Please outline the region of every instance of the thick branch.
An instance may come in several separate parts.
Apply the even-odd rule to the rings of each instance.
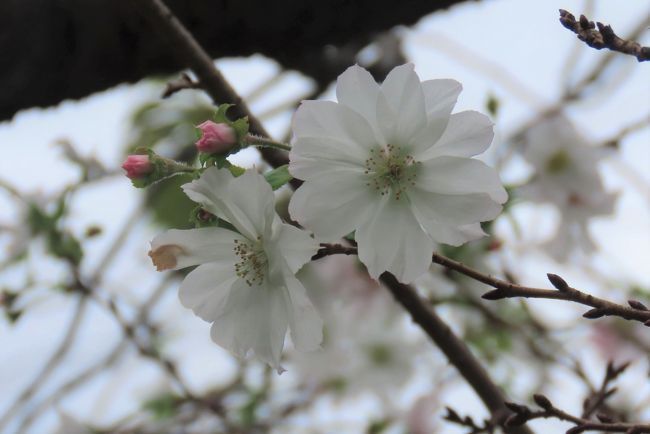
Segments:
[[[446,323],[429,307],[423,301],[411,286],[402,284],[390,273],[386,272],[379,277],[395,298],[410,314],[414,322],[418,324],[443,352],[468,383],[476,392],[491,412],[493,421],[501,426],[511,413],[505,405],[506,397],[501,389],[493,382],[488,374],[463,341],[457,337]],[[506,428],[507,433],[532,433],[529,429],[525,427]]]
[[[230,103],[234,105],[229,112],[238,118],[248,117],[249,122],[252,133],[266,137],[271,137],[261,123],[250,111],[245,102],[234,90],[215,66],[211,58],[187,29],[174,15],[161,0],[136,0],[133,4],[138,8],[144,17],[150,21],[161,37],[166,38],[178,61],[178,66],[187,65],[196,75],[201,85],[211,97],[216,104]],[[275,167],[288,163],[288,159],[285,153],[269,148],[264,148],[259,150],[266,162]]]
[[[599,50],[604,48],[621,53],[631,55],[637,58],[639,62],[650,60],[650,47],[645,47],[636,42],[623,39],[616,35],[611,26],[599,22],[595,23],[586,18],[583,14],[578,21],[575,16],[566,10],[560,9],[560,21],[563,26],[576,34],[579,39],[583,41],[589,46]]]
[[[59,0],[55,1],[21,0],[0,2],[0,81],[4,85],[0,97],[0,120],[9,119],[19,110],[35,106],[51,106],[65,99],[80,98],[125,82],[135,82],[150,75],[174,73],[188,66],[174,61],[169,44],[132,12],[132,4],[138,0]],[[398,25],[410,25],[429,13],[465,0],[440,0],[424,2],[419,0],[403,0],[397,8],[390,0],[332,0],[325,2],[312,2],[301,0],[164,0],[207,50],[211,58],[247,56],[257,53],[278,60],[285,68],[298,70],[326,85],[354,60],[355,50],[349,60],[341,61],[344,46],[351,43],[362,49],[375,35]],[[24,31],[29,22],[29,32]]]

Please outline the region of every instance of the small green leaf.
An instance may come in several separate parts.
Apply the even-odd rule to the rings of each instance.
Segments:
[[[500,102],[495,95],[490,93],[488,96],[488,99],[486,103],[486,108],[490,115],[494,118],[497,116],[499,110],[500,104]]]
[[[226,123],[230,125],[231,123],[226,114],[229,108],[233,106],[233,104],[222,104],[218,106],[217,110],[213,116],[214,122],[219,123]]]
[[[279,167],[268,172],[264,175],[267,181],[271,186],[273,190],[276,190],[287,183],[293,179],[288,170],[288,165],[283,165]]]
[[[178,397],[172,394],[167,394],[157,397],[148,401],[143,404],[143,408],[153,414],[154,419],[159,420],[166,420],[172,418],[175,413],[178,401]]]
[[[229,125],[234,129],[239,142],[241,143],[244,137],[248,135],[249,130],[249,126],[248,117],[244,117],[236,120]]]
[[[228,168],[234,177],[238,177],[245,173],[246,169],[245,169],[241,167],[230,164],[228,167]]]

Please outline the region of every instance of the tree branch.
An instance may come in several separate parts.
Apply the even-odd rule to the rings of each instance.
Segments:
[[[434,252],[432,256],[432,261],[449,269],[460,273],[495,289],[484,294],[483,299],[494,300],[517,297],[553,299],[569,301],[593,307],[582,316],[591,319],[599,318],[605,316],[616,316],[624,319],[642,322],[645,326],[650,326],[650,310],[642,303],[636,300],[628,300],[629,307],[596,297],[569,286],[560,276],[553,274],[546,274],[556,290],[528,287],[520,285],[485,274],[461,263]],[[356,248],[352,247],[348,248],[334,244],[322,244],[316,258],[338,253],[355,254]]]
[[[639,321],[650,327],[650,311],[641,303],[635,300],[629,300],[629,307],[617,304],[610,301],[593,296],[571,287],[560,276],[553,274],[546,274],[556,290],[535,288],[519,285],[482,273],[463,264],[441,255],[434,253],[432,257],[433,262],[455,271],[496,289],[483,294],[483,299],[494,300],[517,297],[555,299],[569,301],[593,307],[582,316],[592,319],[604,316],[617,316],[629,320]]]
[[[236,118],[248,117],[251,132],[259,136],[270,137],[262,124],[251,112],[244,101],[234,90],[216,67],[212,59],[187,29],[161,0],[137,0],[132,3],[140,11],[144,18],[148,19],[161,36],[167,40],[180,66],[187,65],[196,75],[202,88],[210,95],[215,104],[229,103],[234,105],[230,111]],[[275,167],[289,163],[286,154],[271,148],[261,148],[260,152],[265,161]]]
[[[650,47],[645,47],[636,42],[623,39],[616,35],[611,26],[599,22],[595,23],[586,18],[583,14],[578,21],[575,16],[566,10],[560,9],[560,21],[563,26],[576,34],[579,39],[583,41],[589,46],[599,50],[604,48],[621,53],[630,55],[636,57],[639,62],[650,60]]]
[[[514,403],[507,403],[508,407],[516,413],[506,421],[506,426],[517,426],[532,420],[542,418],[554,418],[572,423],[576,426],[565,432],[568,434],[577,434],[589,431],[614,432],[620,432],[628,434],[635,434],[650,433],[650,424],[615,422],[605,416],[599,416],[599,422],[594,421],[580,417],[574,416],[554,406],[546,396],[539,394],[535,394],[534,401],[544,410],[534,411],[526,406]]]
[[[435,343],[478,395],[491,412],[493,422],[502,426],[511,413],[505,405],[506,397],[502,390],[492,381],[489,375],[472,353],[464,342],[456,336],[448,325],[429,307],[423,301],[411,286],[400,283],[392,274],[386,272],[381,275],[380,279],[396,299],[410,314],[414,322],[418,324]],[[515,427],[513,428],[505,428],[506,432],[516,434],[532,433],[527,427]]]

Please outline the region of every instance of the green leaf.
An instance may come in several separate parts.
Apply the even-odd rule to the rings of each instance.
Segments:
[[[75,264],[79,264],[83,256],[83,252],[80,242],[69,233],[58,231],[51,231],[48,235],[48,247],[51,253],[58,257],[69,260]]]
[[[244,117],[236,120],[229,125],[234,129],[239,142],[241,142],[243,138],[247,136],[249,131],[249,126],[248,117]]]
[[[246,169],[245,169],[241,167],[230,164],[228,167],[228,168],[234,177],[238,177],[245,173]]]
[[[273,190],[276,190],[287,183],[293,179],[288,170],[288,165],[283,165],[264,174],[267,181],[271,186]]]
[[[143,404],[143,408],[153,414],[154,419],[159,420],[166,420],[172,418],[175,414],[178,401],[178,397],[172,394],[167,394],[157,397],[148,401]]]
[[[154,185],[147,190],[147,206],[152,211],[155,221],[165,228],[171,228],[188,229],[194,227],[194,224],[188,222],[188,218],[197,204],[190,200],[182,190],[181,185],[192,181],[194,177],[190,174],[182,174],[175,177],[166,179]]]
[[[225,103],[227,104],[222,104],[218,106],[217,110],[213,116],[214,122],[219,123],[226,123],[230,125],[231,123],[226,114],[229,108],[233,106],[233,104],[229,104]]]

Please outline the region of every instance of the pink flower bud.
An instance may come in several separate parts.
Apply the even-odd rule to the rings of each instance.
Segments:
[[[122,165],[122,167],[126,172],[126,176],[131,179],[136,179],[144,177],[153,171],[153,167],[147,155],[129,155],[125,161]]]
[[[235,131],[228,125],[224,123],[218,123],[208,120],[197,126],[202,132],[202,136],[196,143],[198,151],[204,153],[223,153],[229,150],[237,141]]]

